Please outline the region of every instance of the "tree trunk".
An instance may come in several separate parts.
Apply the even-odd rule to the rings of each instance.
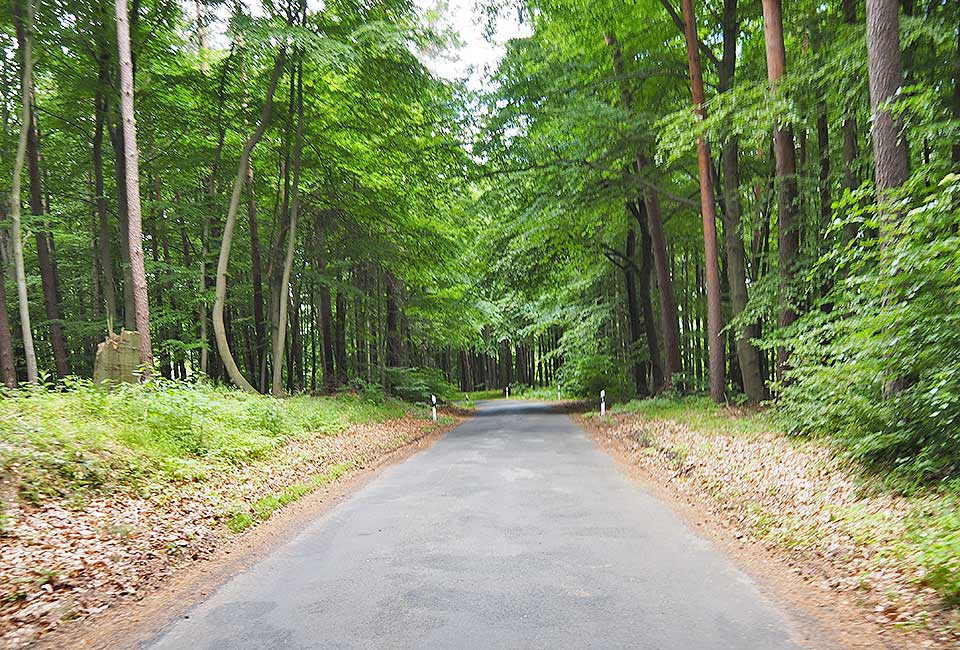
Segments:
[[[247,175],[247,183],[248,199],[247,212],[251,251],[251,277],[253,288],[254,344],[255,351],[254,358],[254,372],[257,378],[257,388],[261,391],[265,390],[266,354],[266,339],[263,292],[262,270],[256,210],[256,199],[252,166],[248,164]]]
[[[140,336],[140,361],[145,376],[149,376],[153,360],[150,335],[148,290],[144,262],[141,225],[141,210],[139,190],[139,170],[134,107],[133,67],[130,48],[130,35],[126,0],[115,0],[115,7],[119,56],[121,109],[124,142],[125,179],[128,213],[128,241],[136,326]]]
[[[12,339],[7,304],[7,299],[5,277],[5,272],[0,261],[0,379],[8,388],[15,388],[18,382],[15,365]]]
[[[673,375],[682,372],[682,364],[679,343],[679,323],[672,281],[669,269],[669,262],[661,212],[657,192],[647,183],[642,190],[648,229],[650,234],[659,290],[661,320],[664,342],[664,352],[666,371],[662,381],[657,383],[657,389],[668,388],[671,384]],[[630,114],[632,108],[632,94],[624,79],[624,66],[621,46],[613,32],[606,32],[605,43],[612,48],[612,63],[614,74],[621,79],[621,96],[625,111]],[[653,167],[644,155],[638,151],[635,158],[637,172],[641,175]]]
[[[390,272],[386,272],[386,328],[387,350],[387,367],[399,367],[403,366],[402,344],[401,335],[399,329],[399,306],[397,286],[398,282]]]
[[[33,0],[25,0],[26,12],[23,18],[24,28],[24,37],[21,49],[22,63],[21,92],[21,116],[20,131],[14,165],[11,192],[11,233],[15,266],[15,276],[18,295],[20,320],[28,382],[36,383],[38,379],[37,363],[32,334],[29,309],[23,251],[23,237],[20,217],[21,201],[20,197],[22,172],[26,155],[27,142],[31,119],[31,102],[33,82],[33,57],[32,53],[34,8]]]
[[[224,226],[216,276],[216,294],[213,315],[213,322],[217,346],[231,380],[239,387],[249,392],[256,392],[255,388],[242,376],[229,348],[224,323],[224,311],[226,295],[226,284],[232,238],[243,185],[252,151],[261,138],[266,128],[272,108],[274,93],[285,63],[285,51],[281,50],[276,59],[258,126],[246,143],[241,155],[227,216]]]
[[[329,286],[325,282],[320,285],[321,319],[321,324],[323,356],[323,383],[325,391],[330,392],[336,387],[336,377],[334,363],[333,318]]]
[[[708,310],[708,333],[710,388],[711,398],[718,403],[723,401],[725,386],[725,361],[723,341],[721,335],[722,325],[720,281],[716,227],[716,210],[714,196],[710,148],[705,138],[699,137],[697,144],[702,218],[703,224]],[[705,100],[694,11],[693,0],[683,0],[682,4],[694,109],[700,120],[706,116],[704,105]]]
[[[341,284],[336,293],[335,306],[336,304],[336,311],[334,323],[335,329],[334,337],[337,380],[340,385],[346,384],[348,377],[346,345],[346,298]]]
[[[293,159],[293,171],[292,196],[290,204],[290,223],[288,231],[288,241],[281,282],[278,295],[279,303],[279,313],[277,333],[273,347],[273,394],[278,397],[281,393],[281,374],[287,318],[287,305],[291,272],[296,245],[296,234],[299,206],[299,183],[300,179],[303,136],[303,119],[304,115],[302,89],[302,61],[297,65],[297,120]]]
[[[628,319],[628,327],[630,335],[629,356],[631,363],[636,390],[639,396],[645,396],[649,395],[646,370],[639,358],[639,348],[641,341],[640,311],[638,303],[635,270],[632,265],[636,255],[636,234],[634,229],[630,228],[627,233],[625,253],[625,261],[621,267],[624,275],[627,297]]]
[[[740,232],[742,212],[740,196],[739,143],[737,137],[731,137],[723,146],[722,159],[724,208],[722,214],[724,241],[726,256],[726,272],[733,318],[735,318],[744,311],[748,303],[748,292],[746,280],[746,261],[743,240]],[[750,401],[756,403],[768,397],[761,372],[759,351],[751,341],[757,337],[757,328],[754,323],[743,329],[736,338],[736,349],[744,391]],[[737,0],[725,0],[723,23],[723,56],[719,70],[719,80],[720,92],[726,92],[733,87],[740,28],[738,14]]]
[[[114,320],[117,316],[116,288],[111,250],[111,235],[107,207],[105,183],[103,167],[103,149],[104,127],[107,117],[107,103],[103,93],[107,83],[106,61],[101,55],[100,72],[95,99],[95,125],[92,157],[94,172],[94,187],[98,226],[97,246],[102,278],[103,295],[106,309],[108,333],[113,334]]]
[[[639,302],[643,317],[644,335],[647,343],[651,366],[653,385],[659,389],[673,385],[664,378],[664,370],[659,355],[659,347],[652,301],[651,296],[651,280],[655,257],[651,234],[648,229],[649,219],[639,218],[638,223],[640,229],[641,255],[641,260],[638,277],[638,288]]]
[[[795,149],[792,129],[778,125],[774,133],[774,148],[778,186],[779,248],[779,298],[780,308],[778,323],[781,329],[790,325],[797,319],[790,295],[799,247],[799,234],[796,210],[797,190]],[[762,0],[768,79],[773,91],[784,73],[786,65],[780,0]],[[778,353],[778,365],[781,376],[789,357],[786,349],[781,348]]]
[[[899,37],[898,0],[866,0],[868,70],[872,116],[872,136],[875,165],[875,179],[881,204],[889,195],[889,190],[903,185],[909,174],[909,167],[902,119],[894,115],[889,104],[893,101],[902,85],[902,69]],[[895,217],[881,206],[881,216],[889,219]]]

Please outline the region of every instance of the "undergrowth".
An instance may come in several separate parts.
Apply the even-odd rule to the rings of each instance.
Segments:
[[[204,480],[226,466],[244,464],[269,456],[274,449],[291,439],[336,434],[351,424],[402,417],[408,407],[395,399],[367,400],[350,392],[329,398],[300,396],[281,400],[201,383],[180,383],[161,380],[142,385],[129,384],[108,388],[77,380],[60,389],[28,388],[7,392],[0,402],[0,477],[27,502],[38,503],[48,499],[61,499],[79,505],[89,496],[119,491],[147,494],[171,482]]]

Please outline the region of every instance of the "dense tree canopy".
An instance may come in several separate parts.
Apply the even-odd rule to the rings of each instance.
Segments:
[[[2,160],[4,180],[0,366],[7,386],[32,379],[31,347],[42,377],[92,376],[97,346],[112,331],[140,329],[150,370],[176,379],[229,382],[260,392],[322,391],[399,381],[404,368],[435,368],[465,391],[560,382],[566,394],[623,396],[709,391],[715,399],[742,402],[776,401],[801,431],[842,433],[862,458],[899,465],[925,480],[956,474],[960,394],[958,195],[960,76],[957,3],[942,0],[700,1],[534,0],[477,4],[488,15],[520,15],[529,35],[512,40],[480,93],[432,73],[423,61],[450,43],[431,14],[404,0],[365,3],[237,2],[14,0],[0,15],[4,39]],[[134,121],[124,120],[122,34],[129,21]],[[138,250],[145,258],[147,301],[136,300]]]

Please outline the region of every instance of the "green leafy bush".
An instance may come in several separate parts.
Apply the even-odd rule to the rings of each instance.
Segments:
[[[436,395],[439,403],[446,403],[455,399],[457,391],[444,377],[440,370],[424,368],[389,368],[386,372],[391,394],[402,400],[415,403],[424,404],[429,403],[432,395]]]
[[[907,188],[895,218],[887,219],[881,227],[882,240],[865,236],[844,254],[826,258],[822,263],[839,269],[832,292],[823,300],[825,305],[844,305],[843,309],[812,311],[801,319],[786,342],[792,348],[791,367],[783,387],[783,412],[796,431],[834,436],[846,444],[852,455],[878,470],[895,469],[894,476],[908,486],[960,475],[960,206],[960,176],[949,175],[931,191],[918,178]],[[851,218],[867,227],[878,227],[875,214],[850,207]]]

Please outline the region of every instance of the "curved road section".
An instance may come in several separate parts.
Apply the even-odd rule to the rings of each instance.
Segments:
[[[568,417],[532,402],[498,401],[479,404],[476,416],[406,462],[387,469],[351,497],[248,570],[230,579],[219,591],[165,631],[149,647],[155,650],[372,649],[504,649],[784,650],[798,648],[790,640],[785,616],[764,598],[752,582],[706,542],[690,531],[668,508],[622,476],[614,464]]]

